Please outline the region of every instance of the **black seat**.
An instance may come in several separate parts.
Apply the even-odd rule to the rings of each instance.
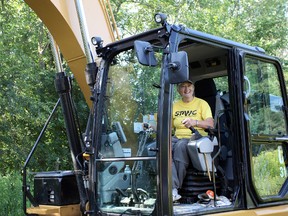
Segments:
[[[195,96],[199,98],[204,99],[209,105],[211,109],[213,117],[215,116],[216,105],[216,101],[217,91],[216,86],[212,78],[206,78],[208,79],[203,79],[195,82]]]

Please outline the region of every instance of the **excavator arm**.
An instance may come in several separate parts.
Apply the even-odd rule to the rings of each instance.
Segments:
[[[74,0],[40,0],[25,0],[26,3],[34,10],[37,15],[44,23],[59,47],[63,56],[75,77],[85,98],[89,106],[91,103],[89,98],[91,93],[85,79],[84,72],[87,62],[81,34],[79,21]],[[82,2],[84,13],[83,15],[87,25],[87,34],[91,37],[96,36],[101,37],[104,43],[112,43],[118,35],[113,15],[110,9],[110,5],[109,1],[99,0],[83,0]],[[95,61],[97,58],[95,51],[91,49],[91,54]],[[92,46],[89,38],[88,42],[92,48]]]

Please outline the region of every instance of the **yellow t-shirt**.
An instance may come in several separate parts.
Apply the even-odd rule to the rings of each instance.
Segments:
[[[181,139],[182,138],[190,138],[192,134],[191,130],[188,128],[186,128],[182,122],[185,118],[192,118],[192,119],[200,121],[205,120],[208,118],[213,118],[212,113],[210,107],[206,101],[202,99],[195,97],[194,98],[191,102],[187,103],[185,103],[181,100],[177,101],[173,104],[172,121],[173,127],[176,129],[175,134],[176,137]],[[201,135],[206,136],[207,134],[204,130],[203,128],[195,127],[195,129],[197,129]]]

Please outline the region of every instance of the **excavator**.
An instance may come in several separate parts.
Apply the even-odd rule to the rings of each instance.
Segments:
[[[117,39],[117,29],[109,1],[63,0],[25,0],[47,27],[54,42],[52,50],[56,64],[55,86],[62,109],[73,166],[73,170],[60,170],[32,173],[34,183],[31,187],[27,177],[27,168],[37,146],[36,142],[26,160],[23,169],[23,210],[25,215],[67,216],[96,215],[165,215],[266,216],[283,216],[288,214],[288,184],[287,177],[288,135],[288,100],[282,66],[278,58],[267,54],[262,48],[247,45],[191,29],[185,26],[168,23],[166,14],[156,13],[154,19],[159,27],[122,39]],[[214,119],[214,128],[207,129],[207,136],[200,135],[196,126],[191,128],[191,136],[187,148],[191,160],[182,186],[179,190],[181,198],[174,203],[172,196],[172,152],[171,141],[173,136],[172,119],[172,104],[177,98],[177,84],[191,80],[195,86],[195,96],[204,99],[210,105]],[[85,131],[81,131],[77,124],[76,113],[72,101],[70,77],[62,70],[59,50],[73,73],[90,109],[90,113]],[[188,117],[194,111],[188,110],[177,114]]]

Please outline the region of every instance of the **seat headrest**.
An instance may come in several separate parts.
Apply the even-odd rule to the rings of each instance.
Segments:
[[[194,87],[195,85],[195,96],[201,98],[209,97],[211,96],[215,96],[217,95],[217,91],[216,86],[212,78],[206,78],[208,79],[203,79],[195,82]]]

